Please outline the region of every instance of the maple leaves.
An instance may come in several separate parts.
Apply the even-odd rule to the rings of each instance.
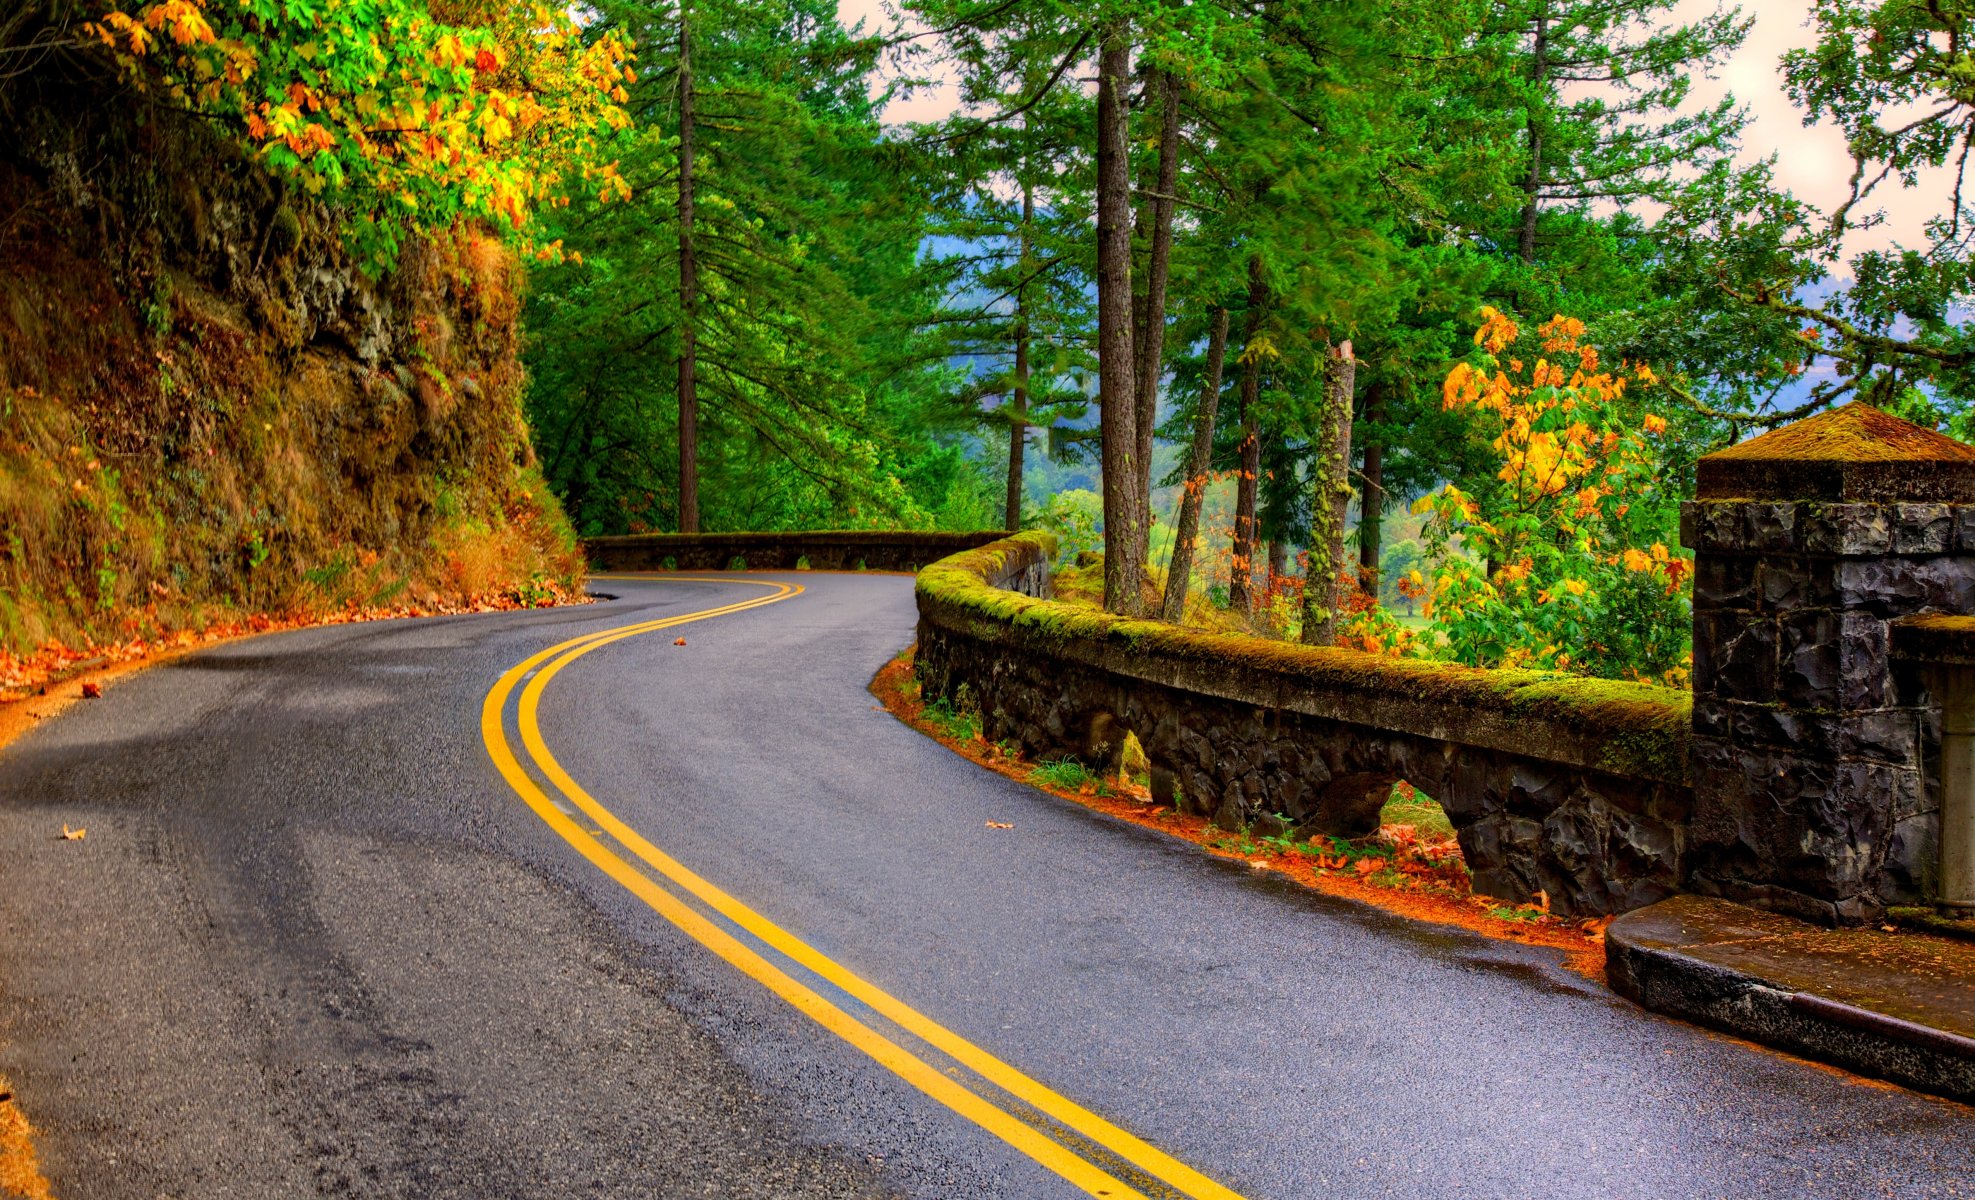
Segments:
[[[134,79],[167,92],[175,101],[233,122],[240,138],[272,168],[297,180],[306,191],[354,210],[346,229],[355,249],[374,267],[388,267],[407,228],[442,228],[460,217],[488,219],[524,238],[538,208],[567,203],[566,185],[578,179],[605,201],[629,196],[615,162],[602,161],[607,141],[629,124],[622,84],[633,77],[631,44],[612,33],[587,39],[568,8],[494,6],[477,25],[450,26],[435,20],[422,0],[241,0],[105,0],[101,19],[88,27]],[[528,247],[542,258],[560,259],[560,244]]]
[[[1443,387],[1443,407],[1472,414],[1476,431],[1501,462],[1492,486],[1465,491],[1450,483],[1418,500],[1414,510],[1430,515],[1426,533],[1435,564],[1432,581],[1407,580],[1408,593],[1423,598],[1449,657],[1474,665],[1573,670],[1682,684],[1686,673],[1685,633],[1691,561],[1670,549],[1666,418],[1639,409],[1627,389],[1652,386],[1658,379],[1646,366],[1606,369],[1580,321],[1559,314],[1536,330],[1533,363],[1505,355],[1528,340],[1513,318],[1487,307],[1474,340],[1482,353],[1452,368]]]

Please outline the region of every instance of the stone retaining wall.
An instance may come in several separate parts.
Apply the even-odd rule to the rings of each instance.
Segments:
[[[1390,783],[1404,778],[1443,803],[1481,892],[1518,900],[1545,892],[1559,912],[1613,912],[1653,902],[1680,887],[1839,926],[1876,923],[1890,904],[1938,901],[1941,816],[1941,669],[1975,662],[1975,448],[1855,402],[1701,458],[1682,536],[1695,555],[1693,693],[1622,683],[1476,670],[1192,631],[1043,601],[1048,540],[1026,534],[941,562],[920,575],[920,675],[930,694],[979,703],[990,738],[1015,737],[1030,754],[1108,759],[1131,730],[1152,758],[1155,792],[1231,827],[1351,835],[1369,832]]]
[[[584,539],[583,546],[593,571],[636,571],[669,569],[701,571],[730,569],[738,561],[747,569],[793,570],[801,563],[815,570],[853,570],[914,571],[951,554],[981,546],[1006,535],[998,531],[958,533],[873,531],[798,532],[629,535]]]
[[[1156,622],[1129,620],[1044,599],[1053,544],[1047,534],[1027,533],[944,560],[920,574],[918,674],[927,695],[978,706],[989,739],[1013,738],[1032,756],[1114,761],[1129,730],[1152,761],[1155,798],[1211,817],[1222,826],[1274,833],[1361,835],[1372,832],[1392,784],[1404,779],[1441,802],[1454,826],[1479,892],[1518,901],[1544,894],[1557,913],[1612,913],[1656,901],[1676,892],[1693,797],[1687,774],[1690,713],[1685,694],[1651,686],[1466,668],[1193,631]]]

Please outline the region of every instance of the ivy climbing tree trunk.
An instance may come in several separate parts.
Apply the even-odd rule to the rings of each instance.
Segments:
[[[1229,321],[1228,310],[1222,305],[1214,309],[1209,338],[1206,367],[1182,489],[1173,554],[1169,564],[1161,611],[1162,620],[1177,623],[1183,621],[1202,504],[1212,460],[1212,444],[1222,382]]]
[[[1031,225],[1034,215],[1033,186],[1025,181],[1022,194],[1022,220],[1019,235],[1019,268],[1021,282],[1016,286],[1013,332],[1014,375],[1009,417],[1010,446],[1006,490],[1004,527],[1012,532],[1020,528],[1024,462],[1028,428],[1030,389],[1030,333],[1027,302],[1028,279],[1032,271],[1032,244]]]
[[[1099,55],[1097,133],[1097,264],[1099,391],[1105,555],[1104,570],[1104,606],[1109,612],[1137,616],[1143,608],[1142,590],[1148,533],[1147,494],[1138,486],[1140,441],[1137,425],[1137,394],[1134,380],[1131,206],[1127,129],[1130,52],[1128,25],[1120,20],[1105,31]]]
[[[1385,495],[1382,482],[1383,447],[1378,437],[1374,435],[1363,439],[1361,476],[1360,519],[1358,523],[1360,586],[1368,595],[1377,596],[1380,588],[1382,557],[1382,520]],[[1367,425],[1376,425],[1383,419],[1385,383],[1381,381],[1367,387],[1364,415]]]
[[[694,236],[695,198],[695,123],[689,0],[681,0],[679,11],[679,40],[678,79],[680,120],[677,199],[680,303],[678,382],[679,530],[684,533],[700,532],[697,449],[697,334],[698,266]]]
[[[1302,641],[1306,644],[1324,646],[1335,644],[1337,631],[1339,578],[1343,557],[1344,526],[1350,499],[1349,466],[1356,364],[1350,341],[1340,343],[1329,356],[1325,401],[1316,425],[1311,466],[1311,541],[1304,585]]]
[[[1259,256],[1250,258],[1243,350],[1239,360],[1243,368],[1238,393],[1238,416],[1241,431],[1235,517],[1231,554],[1230,607],[1245,616],[1253,607],[1252,582],[1256,542],[1260,451],[1258,412],[1263,353],[1258,341],[1270,296]]]

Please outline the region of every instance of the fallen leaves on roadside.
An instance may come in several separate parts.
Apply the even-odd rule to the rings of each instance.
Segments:
[[[589,603],[587,595],[569,593],[552,581],[546,585],[549,599],[525,601],[508,593],[477,593],[447,598],[428,592],[423,602],[363,607],[352,599],[341,608],[301,609],[290,612],[237,614],[193,628],[168,629],[155,604],[131,613],[123,622],[128,641],[101,643],[90,641],[78,649],[51,640],[23,656],[0,648],[0,705],[28,699],[77,674],[149,659],[159,654],[190,649],[255,633],[390,619],[493,612]]]
[[[78,841],[86,838],[87,828],[72,828],[65,822],[62,828],[61,839],[67,841]]]
[[[1012,823],[987,820],[984,827],[996,829],[1010,829],[1014,827]]]
[[[100,683],[93,681],[81,683],[80,690],[81,696],[88,699],[100,698],[102,691]]]

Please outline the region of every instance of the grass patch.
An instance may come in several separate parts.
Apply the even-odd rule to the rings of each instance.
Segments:
[[[1450,836],[1455,832],[1441,804],[1406,783],[1395,784],[1391,795],[1381,812],[1381,824],[1393,826],[1405,825],[1414,827],[1422,838],[1432,839]]]
[[[948,739],[965,742],[975,740],[981,736],[981,719],[978,713],[955,707],[943,698],[935,701],[925,707],[923,717],[939,735]]]
[[[1081,763],[1074,759],[1065,758],[1045,762],[1035,767],[1030,776],[1032,781],[1045,786],[1073,792],[1081,790],[1085,785],[1096,782],[1096,777]]]

